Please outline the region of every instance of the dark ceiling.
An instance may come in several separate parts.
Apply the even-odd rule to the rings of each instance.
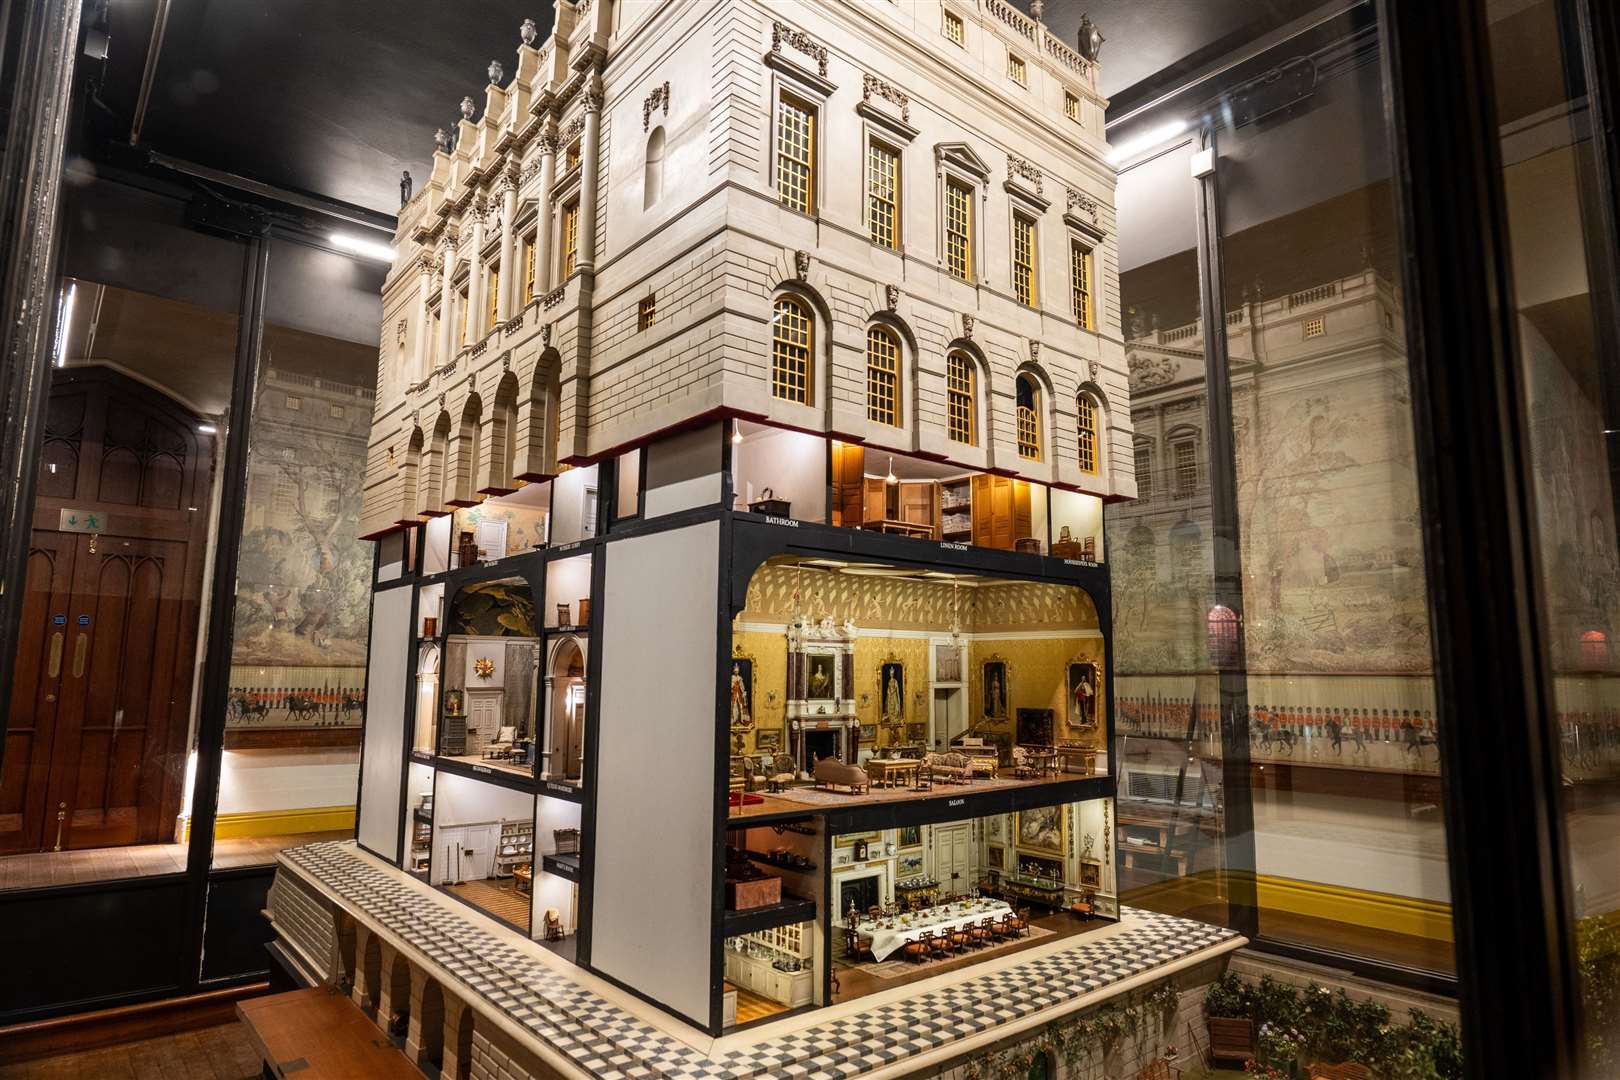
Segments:
[[[552,6],[544,0],[335,0],[173,0],[140,141],[149,149],[268,183],[391,214],[397,209],[399,171],[408,168],[419,183],[430,169],[433,128],[452,125],[461,96],[481,97],[488,60],[498,59],[511,71],[521,20],[532,16],[547,33]],[[1120,108],[1138,104],[1162,85],[1321,5],[1319,0],[1046,0],[1044,18],[1055,34],[1074,42],[1082,14],[1088,12],[1107,38],[1102,54],[1102,88]],[[103,130],[115,140],[128,140],[159,0],[111,0],[108,9],[111,44],[101,95]],[[1027,11],[1031,0],[1014,0]]]

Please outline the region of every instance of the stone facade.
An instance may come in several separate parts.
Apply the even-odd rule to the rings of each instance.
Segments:
[[[1125,353],[1121,330],[1113,193],[1095,65],[1001,0],[855,4],[810,0],[663,5],[634,0],[558,1],[552,36],[519,49],[511,81],[489,85],[400,217],[394,266],[387,280],[379,389],[368,455],[362,530],[368,537],[627,449],[700,417],[744,417],[1115,498],[1134,495]],[[772,305],[785,292],[807,306],[814,325],[808,404],[772,396]],[[780,201],[775,116],[782,95],[812,111],[809,212]],[[866,339],[872,325],[887,326],[901,343],[899,424],[868,421]],[[975,441],[951,442],[946,432],[946,354],[954,349],[971,358],[977,379]],[[894,243],[872,240],[868,150],[874,143],[898,156]],[[960,276],[947,269],[942,201],[950,182],[971,193],[971,268]],[[1015,381],[1024,373],[1038,389],[1040,455],[1018,454]],[[1081,469],[1077,429],[1080,393],[1099,408],[1096,471]],[[1028,296],[1020,303],[1014,278],[1015,215],[1034,226]],[[1074,251],[1089,252],[1090,330],[1076,316],[1071,268]]]

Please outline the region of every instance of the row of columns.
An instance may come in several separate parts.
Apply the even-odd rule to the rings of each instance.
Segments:
[[[424,255],[418,265],[418,297],[415,313],[418,331],[414,358],[415,370],[424,377],[430,367],[426,328],[431,273],[436,264],[441,270],[438,334],[430,366],[442,365],[459,349],[458,335],[463,315],[456,307],[459,297],[453,285],[460,236],[444,235],[434,258]],[[597,225],[597,202],[600,153],[600,115],[603,98],[595,75],[583,96],[584,122],[581,137],[579,216],[575,267],[579,272],[593,270]],[[536,220],[530,237],[536,257],[534,291],[539,296],[552,290],[558,262],[554,254],[556,208],[552,205],[556,180],[556,162],[559,140],[555,120],[548,119],[539,137],[540,153]],[[525,274],[518,265],[516,226],[519,178],[515,166],[503,178],[499,216],[501,235],[495,315],[496,323],[503,323],[521,309]],[[470,230],[469,279],[466,317],[482,337],[483,321],[489,305],[482,253],[485,237],[485,212],[478,207]]]
[[[400,953],[361,924],[352,924],[356,947],[351,955],[345,950],[339,964],[354,961],[354,971],[336,973],[337,982],[349,977],[351,1000],[364,1011],[372,1001],[376,1003],[375,1023],[388,1034],[394,1016],[408,1016],[404,1052],[412,1063],[423,1065],[424,1050],[439,1057],[440,1077],[459,1079],[471,1076],[471,1041],[460,1038],[470,1005],[438,985],[432,1003],[428,999],[430,977],[416,970]],[[381,960],[374,977],[365,958],[374,940]],[[408,987],[403,1001],[398,987]]]

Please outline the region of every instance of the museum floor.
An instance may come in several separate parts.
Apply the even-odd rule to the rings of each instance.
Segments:
[[[530,896],[516,890],[513,878],[499,879],[473,880],[458,884],[441,886],[449,893],[496,917],[527,935],[530,917]]]
[[[30,853],[0,857],[0,890],[36,888],[181,873],[186,869],[188,846],[185,842],[101,848],[74,851]],[[230,838],[216,841],[212,869],[224,869],[272,864],[276,853],[283,849],[328,840],[349,839],[352,831],[340,831]]]
[[[254,1049],[246,1027],[238,1021],[226,1024],[4,1065],[0,1065],[0,1080],[194,1080],[257,1080],[262,1074],[263,1065]]]

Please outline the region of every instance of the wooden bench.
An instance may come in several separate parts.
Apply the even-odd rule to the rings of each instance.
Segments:
[[[1368,1067],[1352,1062],[1334,1065],[1328,1064],[1313,1064],[1309,1066],[1309,1080],[1376,1080],[1375,1075]]]
[[[421,1074],[366,1015],[348,997],[327,988],[318,987],[246,1000],[237,1004],[236,1011],[266,1067],[265,1076],[301,1080],[420,1080]]]
[[[1213,1064],[1228,1062],[1239,1065],[1255,1056],[1253,1021],[1245,1019],[1209,1018],[1208,1023],[1211,1041],[1209,1053]]]
[[[1168,1061],[1162,1058],[1135,1073],[1135,1080],[1177,1080]]]

